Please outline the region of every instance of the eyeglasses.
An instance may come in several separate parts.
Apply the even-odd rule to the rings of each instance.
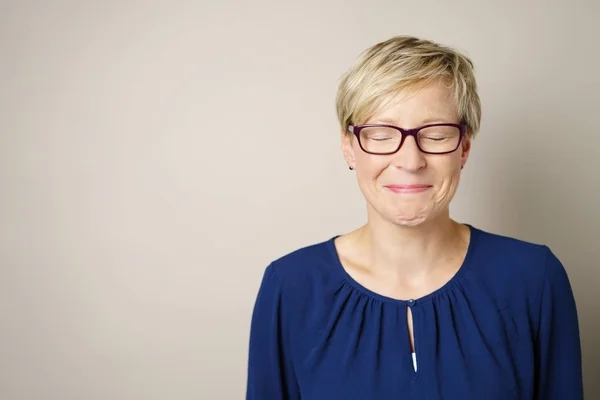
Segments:
[[[413,136],[418,147],[421,152],[429,154],[446,154],[451,153],[457,150],[467,130],[466,125],[460,124],[431,124],[412,129],[404,129],[393,125],[379,124],[368,124],[356,126],[350,125],[347,129],[356,136],[360,146],[363,151],[370,154],[381,155],[386,155],[396,153],[404,143],[407,136]]]

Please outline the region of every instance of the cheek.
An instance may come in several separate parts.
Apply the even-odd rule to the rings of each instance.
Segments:
[[[359,164],[360,166],[356,172],[358,176],[356,176],[358,185],[364,197],[371,202],[376,200],[381,194],[381,190],[380,186],[382,182],[380,178],[387,165],[378,160],[366,159]]]
[[[372,155],[362,152],[356,153],[357,173],[360,179],[373,183],[389,165],[389,160],[384,156],[380,156]]]
[[[450,165],[443,169],[445,171],[440,177],[440,186],[438,191],[436,194],[436,203],[445,203],[449,202],[454,195],[457,189],[460,179],[460,167],[455,167],[454,165]]]

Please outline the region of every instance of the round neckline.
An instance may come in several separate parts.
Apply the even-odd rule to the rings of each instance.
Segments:
[[[471,264],[476,241],[479,235],[478,229],[469,224],[463,224],[470,229],[469,241],[466,254],[459,268],[451,278],[439,288],[423,296],[416,298],[403,300],[394,298],[378,293],[367,288],[357,281],[347,272],[342,263],[335,244],[335,240],[342,235],[337,235],[329,239],[328,244],[335,268],[341,273],[344,280],[354,288],[363,293],[378,300],[393,303],[412,306],[431,299],[443,293],[455,285],[468,270]]]

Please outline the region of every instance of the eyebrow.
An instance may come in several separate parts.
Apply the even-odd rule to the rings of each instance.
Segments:
[[[427,118],[421,121],[419,126],[438,123],[457,123],[452,120],[451,120],[444,118],[439,118],[435,117],[437,118]],[[385,118],[378,118],[373,121],[368,123],[379,123],[397,126],[400,126],[393,119]]]

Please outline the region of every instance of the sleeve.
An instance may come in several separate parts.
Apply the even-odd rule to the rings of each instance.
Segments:
[[[300,399],[299,389],[295,379],[289,348],[289,331],[285,313],[283,308],[281,287],[272,265],[270,265],[265,271],[256,299],[251,320],[249,347],[248,374],[247,379],[246,400],[293,400]]]
[[[535,399],[542,400],[583,400],[582,364],[579,326],[576,305],[570,282],[564,267],[556,256],[547,247],[547,255],[545,279],[542,292],[538,333],[536,343],[536,392]]]

